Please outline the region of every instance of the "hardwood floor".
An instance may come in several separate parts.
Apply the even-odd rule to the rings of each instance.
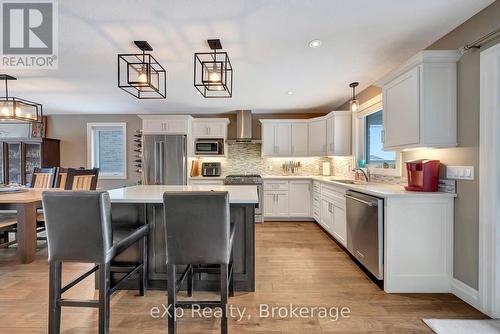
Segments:
[[[451,294],[387,294],[380,290],[320,228],[313,223],[267,222],[256,226],[256,279],[257,285],[255,293],[239,293],[228,301],[233,305],[246,310],[243,320],[230,319],[230,333],[432,333],[420,319],[425,318],[455,318],[480,319],[486,317]],[[15,258],[15,249],[0,250],[0,319],[2,333],[47,333],[48,267],[46,249],[38,251],[35,263],[20,265]],[[111,305],[111,333],[166,333],[166,318],[153,318],[150,314],[152,307],[158,307],[162,311],[162,303],[166,303],[165,291],[148,291],[145,297],[138,297],[136,291],[121,291],[113,295]],[[334,317],[317,316],[310,318],[259,318],[259,304],[288,307],[295,306],[336,308],[340,311],[344,306],[350,310],[349,316],[333,321]],[[62,329],[64,333],[97,333],[97,311],[92,309],[63,308]],[[194,319],[186,315],[179,320],[178,333],[219,333],[218,321],[214,318],[204,319],[195,314]],[[92,276],[67,293],[68,298],[96,298]],[[90,266],[78,264],[65,264],[63,268],[65,281]],[[209,293],[195,293],[194,298],[198,299],[214,297]]]

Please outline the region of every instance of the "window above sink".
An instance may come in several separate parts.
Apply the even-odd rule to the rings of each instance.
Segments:
[[[356,114],[354,127],[355,131],[354,136],[354,146],[355,160],[369,168],[370,173],[380,175],[401,176],[401,153],[393,151],[385,151],[383,148],[383,114],[382,95],[379,95],[374,98],[362,104],[359,110]]]

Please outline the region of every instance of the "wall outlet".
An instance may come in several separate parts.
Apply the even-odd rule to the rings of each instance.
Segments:
[[[474,167],[472,166],[447,166],[446,169],[446,177],[449,179],[470,180],[474,180]]]
[[[456,180],[453,180],[439,179],[438,184],[438,189],[440,192],[455,193],[456,193]]]

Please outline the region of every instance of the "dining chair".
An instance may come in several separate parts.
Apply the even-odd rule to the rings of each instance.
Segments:
[[[0,235],[3,240],[0,244],[0,248],[5,248],[17,243],[17,213],[3,212],[0,215]],[[35,167],[31,178],[30,187],[41,189],[53,188],[56,174],[56,168],[45,168]],[[37,235],[40,233],[45,231],[44,217],[43,210],[39,209],[37,212],[37,224],[36,229]],[[37,240],[46,240],[46,237],[41,236],[37,236]],[[9,233],[14,233],[14,240],[10,240]]]
[[[30,186],[37,189],[46,189],[54,187],[55,178],[57,171],[57,167],[49,168],[45,168],[35,167],[33,173]],[[45,226],[43,209],[39,209],[37,212],[37,234],[45,231]],[[46,237],[38,236],[36,240],[46,240]]]
[[[30,186],[32,187],[30,188],[53,188],[57,169],[56,167],[52,168],[43,168],[35,167],[33,173]]]
[[[0,236],[1,240],[0,244],[0,248],[6,248],[12,245],[17,243],[16,237],[10,241],[9,233],[13,232],[16,236],[17,222],[17,214],[6,214],[2,213],[0,216]]]
[[[99,170],[98,168],[88,169],[80,169],[68,168],[67,173],[66,180],[64,186],[64,190],[96,190]]]
[[[67,181],[67,175],[68,169],[63,167],[57,167],[56,173],[54,181],[54,188],[63,189],[65,189],[66,179]]]
[[[167,252],[167,277],[168,305],[169,309],[184,308],[192,308],[194,304],[203,307],[220,308],[222,312],[221,323],[221,333],[226,334],[228,329],[226,311],[228,296],[232,296],[234,289],[232,252],[234,236],[234,225],[230,224],[229,192],[217,191],[165,192],[163,197]],[[209,272],[212,265],[219,265],[220,287],[220,300],[210,301],[176,301],[176,293],[183,284],[183,280],[187,277],[187,288],[188,296],[192,295],[194,274]],[[168,319],[168,334],[176,334],[176,312],[172,312],[167,315]],[[177,281],[177,266],[187,266]]]

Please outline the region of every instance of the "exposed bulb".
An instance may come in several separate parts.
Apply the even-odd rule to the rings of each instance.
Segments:
[[[17,116],[21,116],[22,112],[20,108],[18,106],[15,110],[15,115]]]
[[[9,111],[8,107],[3,107],[1,110],[1,114],[4,115],[9,115]]]
[[[214,70],[215,71],[210,71],[209,74],[209,81],[212,82],[220,82],[221,80],[220,74]]]
[[[147,73],[146,73],[143,71],[141,71],[138,77],[138,81],[143,84],[148,82],[148,78]]]
[[[359,107],[359,101],[356,99],[352,99],[354,100],[350,100],[350,108],[351,112],[357,112],[357,111]]]

